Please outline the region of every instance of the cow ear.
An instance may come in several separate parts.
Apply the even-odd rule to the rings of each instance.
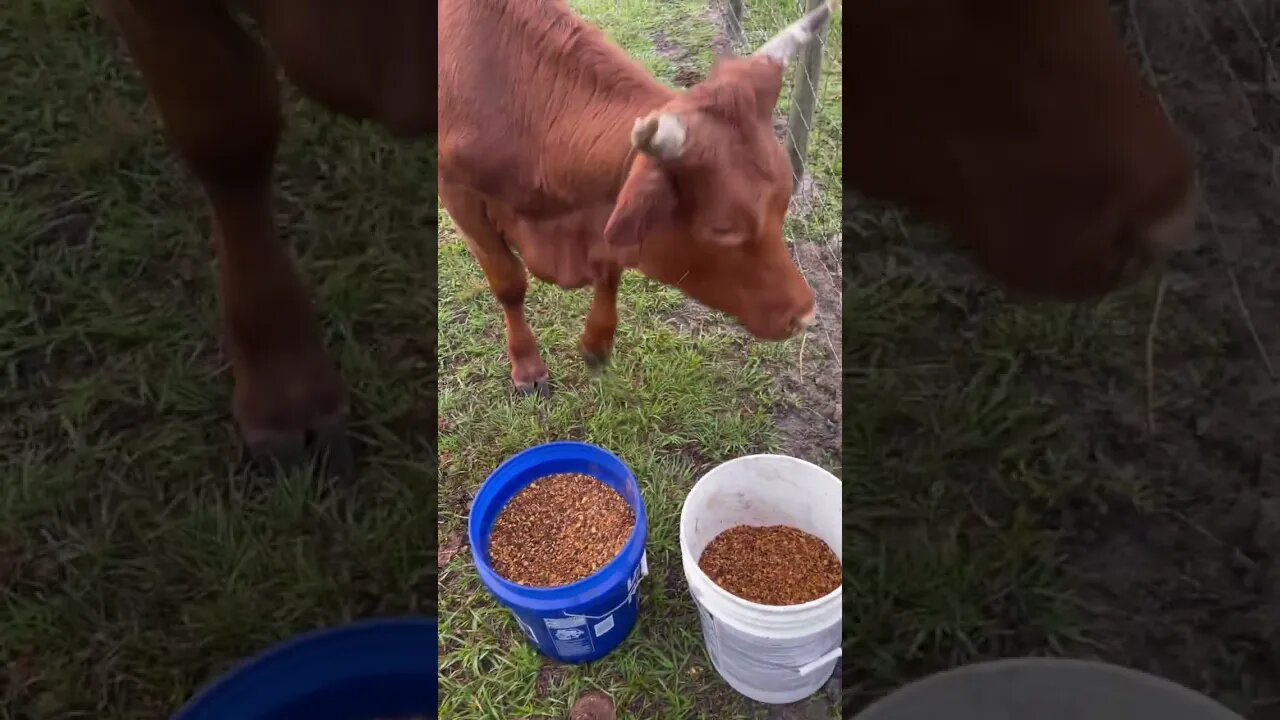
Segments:
[[[605,245],[624,267],[634,267],[638,264],[640,248],[646,239],[656,233],[666,231],[673,221],[677,202],[676,192],[669,175],[646,158],[637,158],[620,193],[604,230]]]

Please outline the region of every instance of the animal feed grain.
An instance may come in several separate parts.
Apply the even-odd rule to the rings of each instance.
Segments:
[[[699,560],[699,567],[716,584],[740,598],[761,604],[782,606],[798,604],[818,599],[836,589],[841,583],[841,562],[823,541],[809,534],[787,526],[753,526],[739,525],[720,533],[705,548]]]
[[[628,540],[635,525],[635,513],[617,492],[599,480],[580,474],[558,474],[539,479],[521,491],[502,509],[491,531],[489,553],[492,566],[499,575],[514,583],[530,587],[558,587],[579,581],[597,572],[618,555]]]

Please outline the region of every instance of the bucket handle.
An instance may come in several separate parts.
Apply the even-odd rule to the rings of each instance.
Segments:
[[[806,676],[813,672],[823,665],[832,661],[842,656],[842,646],[838,646],[817,659],[799,667],[796,672],[801,676]]]

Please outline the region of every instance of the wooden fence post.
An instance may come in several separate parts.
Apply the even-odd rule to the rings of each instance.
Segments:
[[[732,40],[735,47],[740,46],[745,43],[745,33],[743,27],[743,0],[728,0],[727,4],[729,15],[727,19],[727,23],[729,30],[732,35]]]
[[[817,101],[817,90],[820,80],[825,42],[829,25],[820,36],[815,37],[802,52],[801,62],[797,63],[788,121],[787,149],[793,170],[793,190],[798,189],[803,176],[814,113]],[[810,12],[820,6],[827,0],[807,0],[807,7]]]

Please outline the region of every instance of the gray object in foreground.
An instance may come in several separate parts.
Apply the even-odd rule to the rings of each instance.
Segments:
[[[906,685],[856,715],[854,720],[1243,720],[1238,715],[1200,693],[1152,675],[1104,663],[1068,659],[1026,658],[979,663],[943,672]]]

